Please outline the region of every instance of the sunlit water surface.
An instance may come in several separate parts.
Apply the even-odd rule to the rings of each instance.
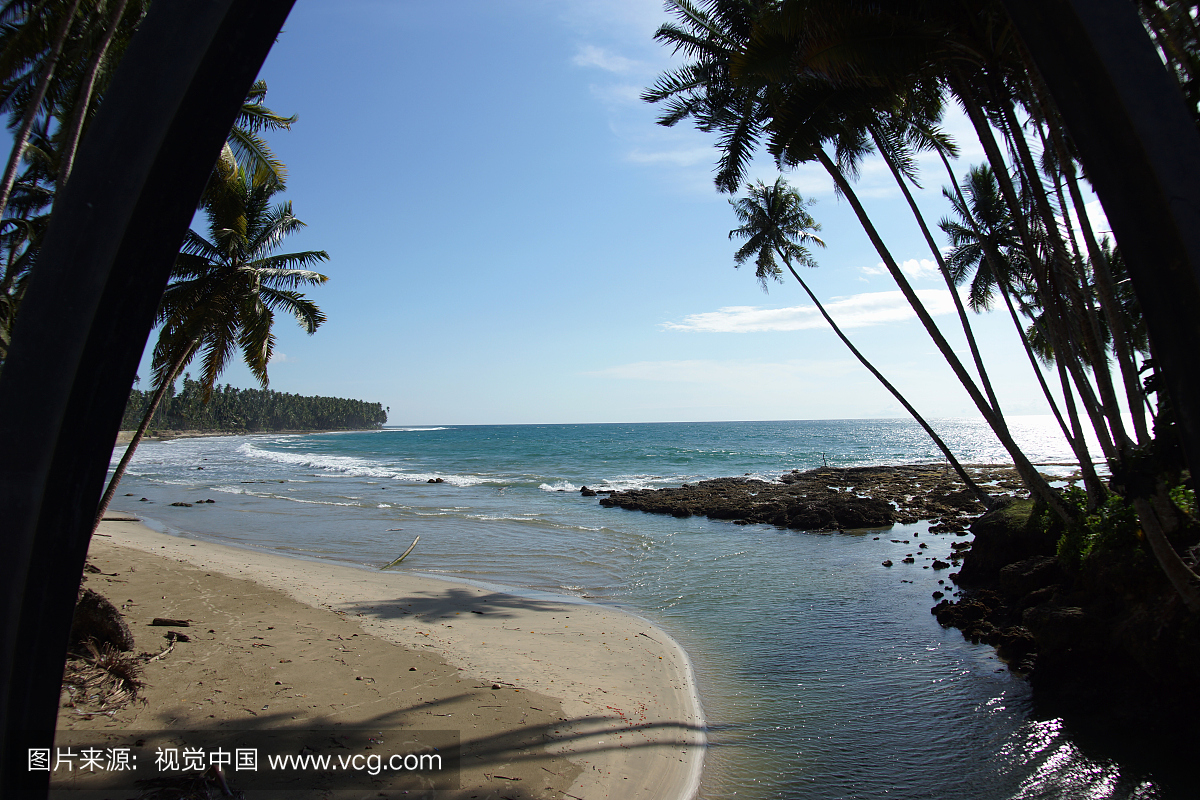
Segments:
[[[577,490],[669,486],[706,478],[746,474],[770,480],[791,469],[819,466],[938,462],[941,457],[914,422],[904,420],[393,428],[375,432],[201,438],[142,444],[115,507],[139,513],[173,533],[305,557],[380,566],[400,554],[418,533],[422,540],[402,568],[426,574],[550,591],[626,608],[659,624],[682,644],[692,658],[710,731],[702,798],[1194,798],[1177,765],[1138,751],[1137,743],[1087,735],[1060,719],[1038,716],[1026,681],[1009,673],[986,646],[971,645],[955,630],[943,630],[928,612],[945,573],[898,560],[927,542],[926,555],[947,558],[952,537],[930,535],[923,523],[873,531],[820,534],[604,509]],[[980,422],[942,419],[935,423],[962,462],[1004,463],[1006,454]],[[1014,419],[1014,435],[1036,463],[1069,463],[1073,459],[1047,417]],[[181,509],[168,504],[212,497],[218,502]]]

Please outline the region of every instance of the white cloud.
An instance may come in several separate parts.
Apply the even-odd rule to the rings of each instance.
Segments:
[[[816,329],[826,327],[827,323],[814,305],[773,309],[751,306],[734,306],[687,316],[681,323],[666,322],[661,325],[668,330],[695,332],[740,333]],[[859,294],[843,298],[836,298],[823,305],[841,328],[856,328],[904,321],[914,318],[915,314],[900,291]],[[952,298],[947,290],[916,290],[917,295],[932,316],[955,313]]]
[[[614,84],[605,86],[591,85],[589,89],[593,96],[609,106],[638,106],[642,105],[641,94],[644,88],[640,85],[620,84]]]
[[[592,36],[609,36],[646,43],[647,47],[661,47],[650,38],[659,26],[671,18],[664,10],[662,0],[565,0],[556,0],[556,6],[562,9],[564,20],[581,35]]]
[[[270,361],[271,364],[286,363],[296,363],[297,359],[288,356],[281,352],[276,352],[272,354]]]
[[[940,277],[940,271],[936,262],[932,259],[909,259],[899,264],[902,273],[911,280]],[[889,273],[883,262],[878,262],[874,267],[862,267],[861,271],[867,275],[888,275]]]
[[[644,63],[625,57],[594,45],[582,45],[572,59],[573,64],[583,67],[596,67],[606,71],[621,74],[643,72],[648,68]]]
[[[688,146],[675,149],[653,152],[649,152],[638,149],[629,152],[626,156],[627,161],[642,164],[669,164],[677,166],[692,166],[699,163],[715,162],[716,156],[714,149],[708,146]]]

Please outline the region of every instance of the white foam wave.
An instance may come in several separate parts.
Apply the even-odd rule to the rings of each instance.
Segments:
[[[413,432],[432,431],[451,430],[451,428],[443,427],[403,427],[391,428],[390,427],[375,431],[379,433],[400,432]]]
[[[539,516],[534,514],[522,515],[511,515],[482,513],[484,514],[466,514],[462,516],[467,518],[488,521],[511,521],[526,522],[536,520]]]
[[[352,507],[361,507],[360,503],[330,501],[320,500],[310,500],[294,497],[284,496],[265,493],[261,494],[247,492],[255,496],[273,499],[277,499],[306,504],[321,505]]]
[[[564,492],[579,491],[580,487],[573,484],[568,481],[558,481],[553,484],[541,483],[538,488],[543,491],[550,492]]]
[[[655,475],[634,474],[636,475],[621,475],[605,479],[589,487],[598,490],[624,491],[636,489],[648,489],[671,485],[677,485],[695,479],[689,476],[675,476],[667,477]]]
[[[407,472],[376,461],[348,456],[266,450],[257,447],[248,441],[238,448],[238,452],[249,458],[274,462],[298,468],[316,469],[349,477],[373,478],[386,480],[423,483],[440,478],[443,483],[461,487],[487,483],[488,479],[482,476]]]
[[[385,503],[381,503],[376,505],[377,508],[391,508],[393,507],[389,504]]]

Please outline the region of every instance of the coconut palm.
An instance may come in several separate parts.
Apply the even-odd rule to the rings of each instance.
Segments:
[[[740,266],[753,258],[756,268],[756,276],[766,290],[769,280],[781,280],[781,269],[776,261],[777,256],[807,294],[830,327],[860,362],[904,407],[933,440],[968,488],[986,505],[991,505],[991,497],[973,481],[941,438],[911,404],[850,341],[797,271],[794,266],[816,267],[807,245],[825,246],[816,233],[820,227],[806,209],[812,201],[806,201],[780,177],[770,186],[761,181],[747,186],[747,195],[731,203],[741,226],[730,232],[730,238],[745,239],[744,243],[735,254],[735,265]]]
[[[1058,365],[1070,426],[1064,418],[1039,366],[1039,355],[1043,361],[1053,357],[1042,330],[1046,320],[1023,298],[1032,294],[1027,260],[1007,206],[1002,199],[993,171],[985,164],[970,169],[962,186],[955,182],[954,191],[943,190],[956,218],[945,217],[939,223],[952,248],[946,258],[948,273],[957,287],[969,281],[968,303],[977,313],[990,309],[998,293],[1014,324],[1034,373],[1065,438],[1079,461],[1090,506],[1098,504],[1107,494],[1095,471],[1074,403],[1066,370]],[[1016,305],[1033,321],[1028,332],[1022,323]]]
[[[104,0],[93,4],[81,28],[68,89],[64,92],[59,113],[60,125],[58,133],[59,167],[56,184],[59,189],[65,185],[73,168],[76,154],[86,127],[128,44],[148,9],[149,0]]]
[[[17,174],[27,143],[37,121],[44,111],[43,105],[59,64],[61,55],[73,25],[80,14],[81,0],[63,0],[35,3],[28,0],[11,0],[0,7],[0,21],[4,26],[3,43],[0,47],[0,78],[3,82],[3,106],[13,115],[14,143],[0,185],[0,217],[4,213],[17,178]]]
[[[745,169],[749,156],[760,139],[783,168],[816,161],[829,173],[839,194],[848,201],[883,262],[938,349],[1011,458],[1026,487],[1068,522],[1076,516],[1016,444],[1004,419],[977,384],[900,269],[851,185],[862,159],[871,152],[870,128],[891,118],[912,98],[931,98],[938,64],[925,53],[929,46],[938,49],[943,27],[903,12],[883,19],[875,8],[820,0],[782,4],[711,0],[702,9],[680,0],[669,3],[682,25],[663,25],[656,37],[693,57],[693,62],[663,75],[643,98],[667,104],[660,123],[671,126],[691,116],[701,129],[720,133],[723,153],[717,179],[723,189]]]
[[[329,259],[325,250],[276,254],[285,236],[305,226],[293,213],[290,202],[271,204],[275,189],[271,181],[257,181],[239,166],[233,179],[205,207],[209,225],[207,238],[189,230],[157,315],[161,330],[153,355],[155,393],[100,502],[96,522],[101,520],[120,480],[163,397],[186,365],[199,355],[201,365],[199,380],[208,398],[220,374],[237,351],[264,389],[268,384],[268,368],[276,339],[272,330],[275,312],[290,313],[310,336],[326,319],[317,306],[297,289],[326,282],[327,277],[309,268]]]

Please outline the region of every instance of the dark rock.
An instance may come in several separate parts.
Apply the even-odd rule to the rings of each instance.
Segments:
[[[597,495],[597,492],[593,490],[588,488],[587,486],[583,486],[580,491],[581,496],[586,497],[592,497]]]
[[[440,478],[432,478],[427,480],[427,484],[438,484],[445,483],[445,479],[438,477]]]
[[[882,566],[887,567],[889,567],[893,566],[893,562],[890,560],[886,560],[882,562]]]
[[[950,563],[934,559],[932,563],[932,568],[935,570],[947,569],[951,567]]]
[[[995,581],[1003,567],[1036,556],[1053,556],[1056,550],[1057,538],[1040,528],[1033,513],[1034,502],[1027,500],[1015,500],[991,511],[974,521],[970,529],[975,538],[960,572],[959,583],[965,585],[983,585]]]
[[[192,503],[182,502],[175,502],[170,504],[171,506],[180,507],[192,507],[193,505]]]
[[[908,564],[915,563],[915,559],[910,556],[908,556],[903,559],[902,558],[902,563],[906,563]]]
[[[1054,584],[1033,591],[1021,598],[1017,604],[1017,608],[1022,611],[1028,608],[1050,602],[1061,588],[1059,584]]]
[[[1010,564],[1002,568],[999,573],[999,586],[1005,592],[1014,597],[1023,597],[1042,588],[1058,583],[1065,579],[1065,574],[1055,557],[1042,555],[1029,558],[1019,562]]]
[[[990,643],[996,646],[998,655],[1003,659],[1010,662],[1019,661],[1038,650],[1037,641],[1030,630],[1022,626],[1010,626],[999,631],[995,641]]]
[[[100,644],[108,643],[123,651],[131,651],[135,645],[133,635],[119,610],[105,598],[91,589],[81,589],[78,597],[71,629],[70,640],[73,645],[93,640]]]
[[[985,620],[979,620],[968,623],[961,628],[964,637],[973,643],[978,644],[986,643],[992,645],[992,640],[998,632],[997,628],[991,623]]]
[[[984,510],[982,503],[979,500],[971,491],[965,489],[955,492],[951,492],[936,498],[936,501],[941,504],[960,511],[971,512],[980,512]]]
[[[715,519],[774,525],[799,530],[817,531],[877,527],[935,518],[952,529],[961,527],[965,514],[979,510],[972,498],[960,496],[964,487],[944,465],[911,465],[907,466],[842,468],[825,467],[804,471],[793,470],[771,483],[746,477],[709,480],[685,485],[678,489],[616,491],[600,501],[603,506],[680,516],[699,515]],[[1015,476],[1011,468],[993,467],[972,467],[977,480],[1012,485]]]
[[[1025,610],[1022,616],[1023,625],[1030,630],[1043,649],[1052,650],[1067,650],[1086,645],[1100,633],[1092,618],[1087,615],[1082,608],[1045,603]]]

